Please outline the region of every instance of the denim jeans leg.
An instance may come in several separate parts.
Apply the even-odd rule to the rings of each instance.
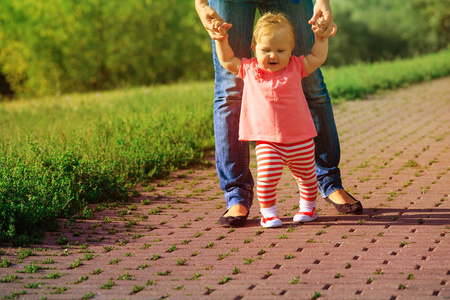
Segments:
[[[214,40],[212,41],[213,57],[215,72],[214,122],[216,151],[216,166],[221,188],[224,192],[228,210],[232,206],[238,204],[243,205],[249,210],[253,201],[253,191],[254,183],[252,175],[249,169],[249,162],[250,158],[248,142],[242,142],[238,140],[238,133],[243,85],[243,81],[222,67],[217,57]],[[255,3],[242,3],[220,0],[210,0],[209,3],[223,19],[233,25],[229,32],[229,43],[237,57],[251,57],[250,48],[255,10]]]
[[[340,159],[340,146],[330,98],[320,69],[318,69],[308,76],[302,79],[302,85],[318,135],[315,139],[316,150],[315,154],[316,166],[316,171],[318,178],[319,188],[323,197],[327,197],[336,190],[343,189],[341,179],[340,170],[338,167]],[[295,29],[296,44],[292,54],[297,56],[309,54],[314,43],[314,35],[308,22],[313,14],[313,5],[312,0],[302,0],[297,3],[290,1],[264,0],[262,8],[263,12],[268,11],[277,11],[286,14]]]
[[[340,170],[338,166],[340,161],[340,145],[330,98],[320,69],[318,69],[303,80],[302,82],[308,104],[316,127],[317,135],[315,139],[316,147],[315,160],[316,158],[316,172],[322,197],[327,197],[336,190],[343,189]]]

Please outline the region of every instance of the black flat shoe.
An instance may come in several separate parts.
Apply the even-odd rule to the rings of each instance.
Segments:
[[[223,226],[224,227],[242,227],[246,225],[246,222],[249,214],[249,210],[245,216],[232,216],[224,217],[224,215],[229,211],[227,210],[219,219],[219,225]]]
[[[338,204],[334,202],[328,197],[324,198],[325,201],[333,205],[335,208],[339,213],[348,214],[361,214],[363,211],[363,207],[360,201],[356,200],[353,196],[346,192],[352,199],[356,201],[357,202],[352,204],[348,203],[342,204]]]

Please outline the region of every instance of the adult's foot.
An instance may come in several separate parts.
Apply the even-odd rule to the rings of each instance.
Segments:
[[[343,189],[341,189],[334,192],[327,197],[329,199],[335,203],[338,204],[346,204],[346,203],[350,204],[354,204],[359,201],[355,199]]]
[[[227,211],[223,216],[223,217],[236,216],[246,216],[248,213],[248,211],[245,206],[241,205],[235,205],[228,209]]]
[[[244,206],[240,205],[235,205],[230,208],[230,209],[226,211],[222,217],[220,217],[219,221],[219,225],[223,226],[224,227],[242,227],[246,225],[246,223],[248,216],[249,212]]]
[[[363,207],[360,201],[357,200],[343,189],[341,189],[334,192],[324,199],[326,201],[334,206],[339,213],[350,214],[361,214],[363,210]]]

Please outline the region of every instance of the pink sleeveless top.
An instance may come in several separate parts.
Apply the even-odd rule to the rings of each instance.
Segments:
[[[238,77],[244,79],[244,86],[239,129],[239,140],[252,141],[263,141],[279,143],[291,143],[306,140],[317,135],[315,128],[303,91],[301,83],[302,78],[308,76],[303,64],[303,56],[297,57],[291,56],[289,63],[285,69],[277,72],[271,72],[261,69],[258,65],[256,58],[247,59],[243,57],[239,70]]]

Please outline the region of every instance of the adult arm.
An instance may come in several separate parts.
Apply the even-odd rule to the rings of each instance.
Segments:
[[[323,26],[323,31],[319,33],[316,33],[316,38],[318,37],[323,39],[335,35],[337,31],[337,27],[333,22],[332,12],[329,0],[317,0],[314,8],[314,12],[313,17],[309,20],[309,24],[313,25],[317,24],[319,18],[323,16],[323,21],[322,28]]]
[[[217,13],[213,8],[209,6],[207,0],[195,0],[195,7],[201,21],[204,27],[207,31],[211,38],[215,40],[224,38],[224,36],[221,32],[224,30],[226,31],[230,29],[232,25],[225,22]],[[213,20],[217,20],[220,26],[214,26]],[[217,22],[214,23],[217,24]]]

